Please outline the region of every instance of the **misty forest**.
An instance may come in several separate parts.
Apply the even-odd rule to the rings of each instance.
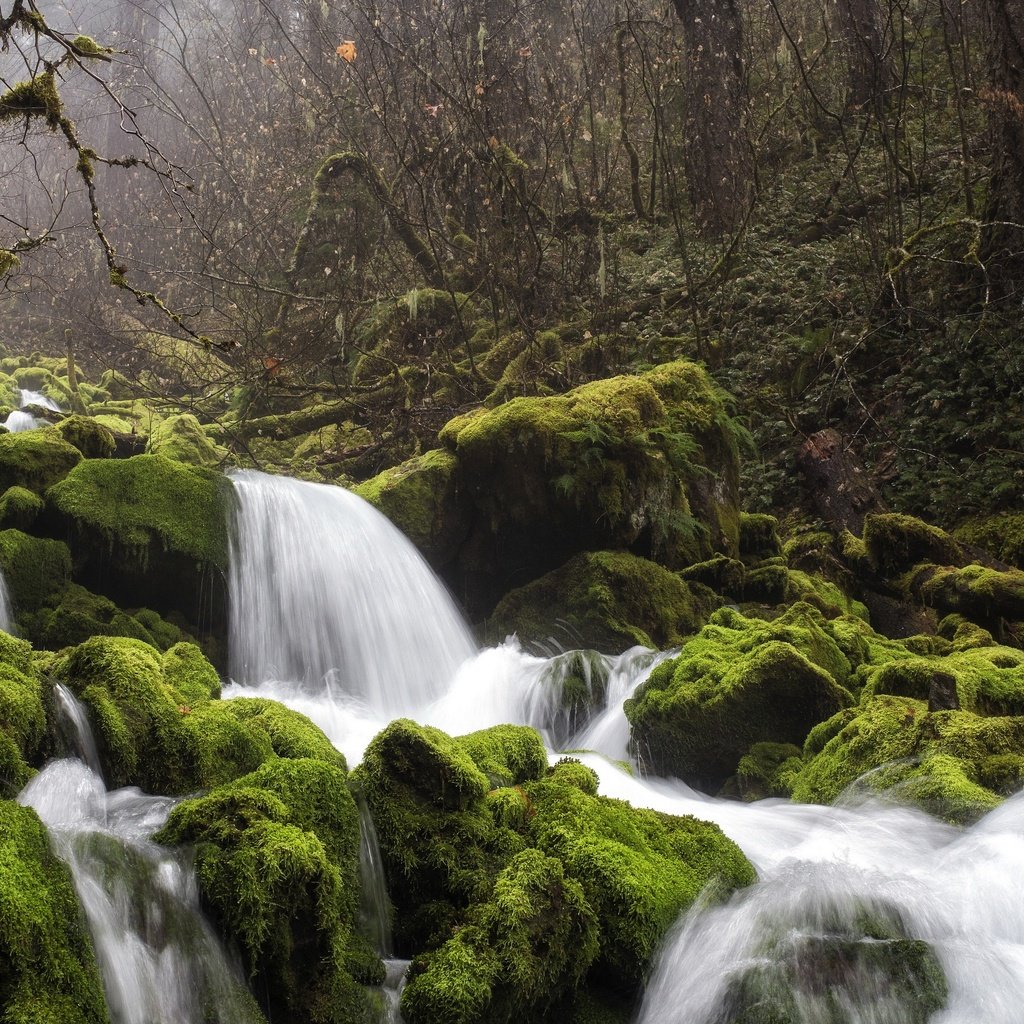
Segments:
[[[1024,976],[1024,0],[0,0],[0,1024],[1021,1024]]]

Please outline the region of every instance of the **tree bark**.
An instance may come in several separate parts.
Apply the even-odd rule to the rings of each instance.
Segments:
[[[893,73],[887,50],[881,9],[878,0],[840,0],[840,28],[848,53],[849,96],[848,105],[855,108],[869,109],[879,112],[885,107],[887,93],[892,83]]]
[[[711,238],[739,229],[745,217],[752,193],[753,163],[745,126],[746,94],[743,73],[743,25],[738,0],[674,0],[674,6],[683,26],[687,69],[684,149],[690,196],[699,231]]]
[[[1020,295],[1024,270],[1024,0],[983,0],[988,32],[992,79],[984,97],[990,109],[992,140],[992,167],[985,213],[986,228],[983,234],[981,261],[987,267],[994,291],[1001,299]]]

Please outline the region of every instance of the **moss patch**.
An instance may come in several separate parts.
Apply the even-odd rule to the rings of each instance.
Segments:
[[[82,459],[81,453],[72,445],[68,443],[56,428],[46,428],[0,435],[0,489],[18,486],[39,494],[65,477]]]

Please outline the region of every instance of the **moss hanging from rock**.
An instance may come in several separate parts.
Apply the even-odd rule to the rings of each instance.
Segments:
[[[36,494],[23,487],[15,486],[7,489],[0,497],[0,529],[30,530],[43,508],[43,500]]]
[[[32,663],[32,651],[27,643],[0,632],[0,795],[13,796],[25,785],[34,773],[33,766],[38,764],[46,729],[46,720],[41,683]]]
[[[0,531],[0,569],[4,577],[15,615],[35,611],[62,592],[67,585],[71,574],[71,556],[66,545],[58,541],[34,537],[13,529]]]

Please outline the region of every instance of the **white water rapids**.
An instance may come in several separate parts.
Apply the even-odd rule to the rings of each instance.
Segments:
[[[502,722],[527,724],[539,729],[552,751],[573,750],[600,775],[600,792],[642,807],[714,821],[742,848],[756,868],[760,881],[722,905],[696,905],[664,942],[638,1015],[639,1024],[732,1024],[734,985],[752,970],[798,980],[792,1024],[917,1024],[901,988],[869,966],[829,980],[828,991],[802,984],[800,956],[806,944],[847,929],[856,942],[871,943],[858,928],[865,912],[895,923],[899,932],[930,943],[947,977],[950,998],[929,1024],[1019,1024],[1024,1018],[1024,795],[1015,796],[970,829],[953,828],[920,812],[872,798],[828,808],[773,800],[745,804],[706,797],[676,780],[641,778],[626,766],[628,731],[621,705],[664,655],[637,648],[615,657],[569,653],[546,659],[525,653],[514,640],[479,652],[449,596],[408,541],[360,499],[339,489],[246,472],[234,475],[237,502],[231,576],[231,682],[224,698],[264,696],[279,700],[314,719],[354,765],[373,736],[394,717],[407,716],[457,735]],[[116,1022],[206,1022],[200,992],[219,992],[227,1013],[244,1013],[235,973],[196,910],[195,886],[185,865],[147,840],[173,802],[127,790],[107,794],[97,774],[76,760],[49,764],[21,795],[49,825],[58,852],[71,864],[92,931]],[[392,951],[372,822],[364,822],[362,859],[364,927],[385,957]],[[565,703],[563,683],[589,688],[598,709],[589,718]],[[389,961],[387,1019],[396,1022],[404,961]],[[58,694],[75,730],[73,697]]]
[[[39,392],[25,389],[21,389],[19,393],[19,408],[9,413],[3,424],[9,432],[16,433],[33,429],[46,424],[26,410],[32,406],[53,411],[60,411],[60,407],[55,402]]]

